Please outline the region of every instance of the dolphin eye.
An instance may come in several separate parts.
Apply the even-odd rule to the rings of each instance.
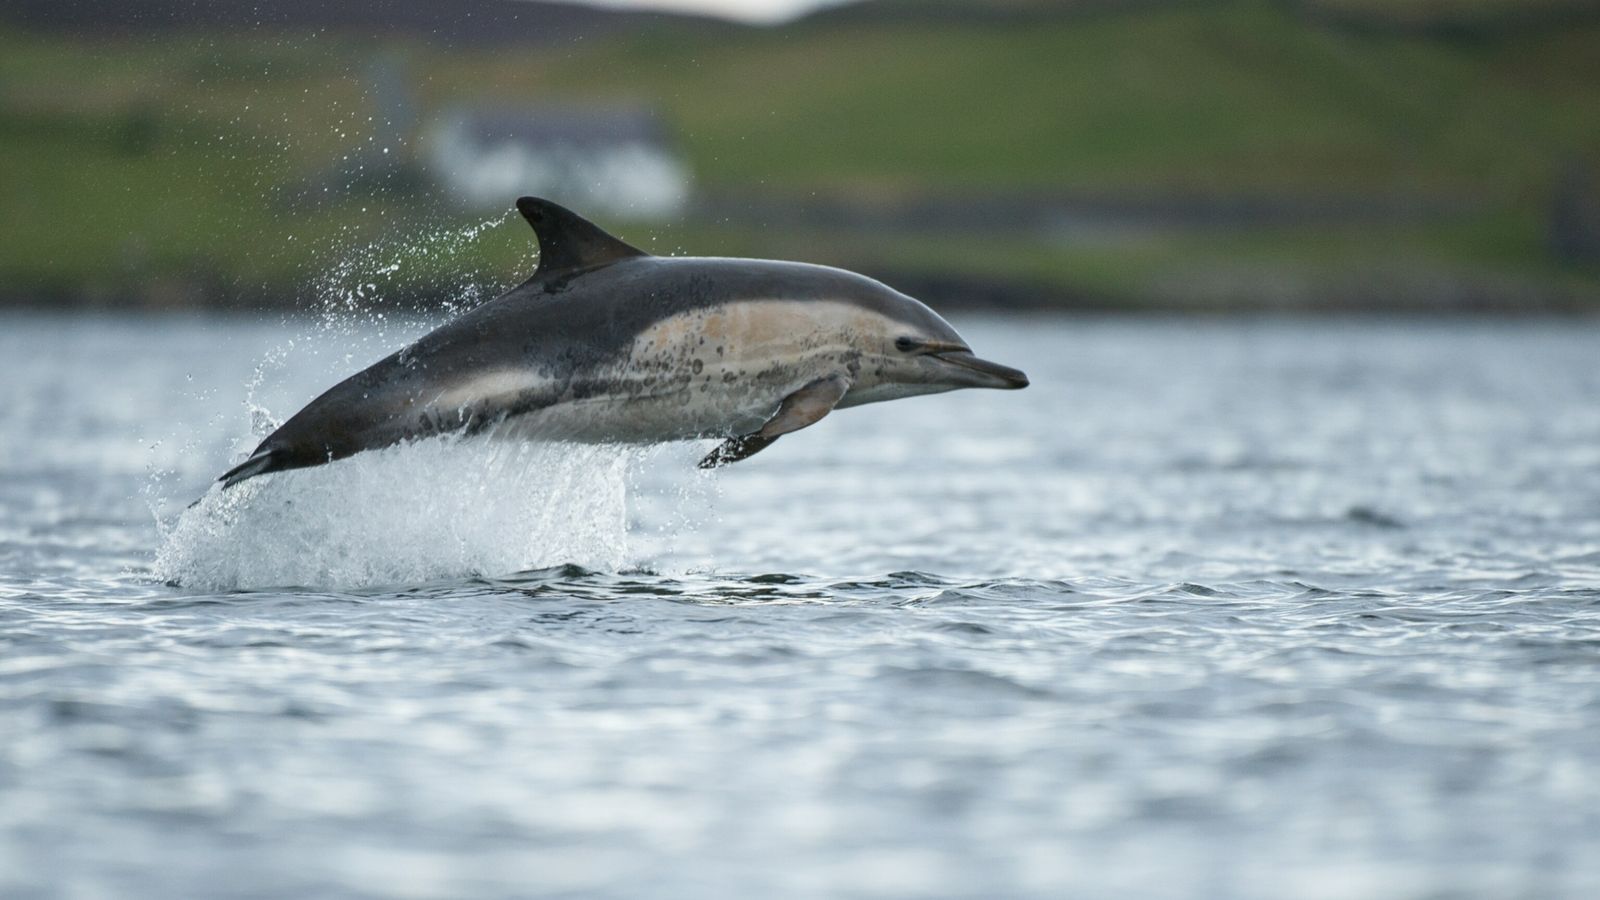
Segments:
[[[895,344],[896,349],[905,352],[910,352],[916,349],[920,346],[920,342],[913,338],[903,336],[896,339]]]

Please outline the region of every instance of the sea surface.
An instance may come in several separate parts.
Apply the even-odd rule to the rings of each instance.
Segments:
[[[1035,384],[1019,393],[969,391],[847,410],[717,473],[692,468],[709,443],[642,450],[433,441],[217,492],[210,481],[314,394],[421,332],[428,322],[403,318],[53,317],[0,317],[0,897],[16,898],[517,897],[821,897],[1600,898],[1600,323],[1593,321],[1424,321],[951,317],[981,355],[1026,369]]]

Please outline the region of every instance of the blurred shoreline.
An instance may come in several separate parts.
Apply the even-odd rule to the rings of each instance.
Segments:
[[[1600,318],[1600,295],[1580,288],[1565,291],[1512,283],[1462,283],[1448,278],[1362,282],[1259,281],[1245,286],[1220,280],[1204,286],[1213,293],[1188,292],[1135,298],[1063,292],[1059,287],[1026,282],[879,270],[865,273],[937,309],[963,312],[1080,315],[1308,316],[1338,318],[1459,316]],[[79,314],[270,316],[319,317],[325,310],[345,308],[341,302],[307,292],[247,292],[214,288],[214,282],[159,282],[138,293],[94,292],[0,292],[0,315]],[[430,315],[442,311],[456,312],[499,295],[515,285],[510,283],[494,288],[483,287],[467,300],[458,286],[373,295],[365,308],[406,315]]]
[[[197,7],[175,0],[27,2],[0,13],[0,308],[317,309],[347,292],[385,296],[401,307],[437,306],[481,285],[513,285],[532,270],[532,239],[506,212],[517,194],[548,195],[653,253],[795,259],[859,270],[943,308],[1212,313],[1564,314],[1600,311],[1600,25],[1600,4],[1551,0],[1100,0],[976,2],[877,0],[831,8],[776,27],[557,3],[473,0],[464,18],[422,1]]]

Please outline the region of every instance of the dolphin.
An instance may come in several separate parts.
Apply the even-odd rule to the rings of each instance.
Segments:
[[[365,451],[435,435],[488,432],[526,439],[603,443],[648,443],[709,438],[725,439],[699,463],[706,469],[748,458],[787,434],[814,424],[835,409],[963,388],[1019,389],[1030,383],[1023,372],[978,358],[951,325],[925,305],[868,277],[836,268],[792,262],[723,258],[656,257],[627,244],[571,211],[544,199],[523,197],[515,204],[538,238],[539,260],[532,278],[501,296],[478,306],[326,391],[276,429],[243,461],[218,478],[226,488],[263,474],[320,465]]]

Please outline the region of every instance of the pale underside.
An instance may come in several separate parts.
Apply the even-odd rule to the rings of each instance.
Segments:
[[[885,380],[886,355],[898,326],[880,314],[843,302],[762,300],[699,309],[665,318],[638,334],[625,352],[611,361],[558,382],[551,373],[532,367],[506,367],[480,373],[445,387],[423,404],[439,413],[459,416],[464,409],[493,424],[484,430],[496,436],[530,439],[636,443],[746,434],[756,431],[776,410],[784,398],[821,377],[844,376],[851,386],[838,407],[876,402],[940,389],[930,385],[898,384]],[[527,398],[546,398],[530,405]]]

